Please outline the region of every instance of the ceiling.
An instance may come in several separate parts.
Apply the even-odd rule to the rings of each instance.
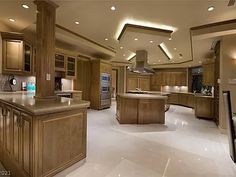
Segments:
[[[182,65],[198,65],[206,56],[209,52],[212,44],[216,39],[212,38],[201,40],[194,40],[192,45],[193,49],[193,57],[194,61],[192,61],[190,28],[196,26],[228,20],[232,19],[236,19],[236,5],[228,7],[228,0],[128,0],[118,0],[114,1],[96,0],[52,0],[60,6],[57,10],[56,23],[68,29],[106,46],[116,49],[116,56],[112,59],[119,61],[123,61],[128,59],[134,54],[137,49],[144,49],[149,51],[149,59],[148,63],[156,67],[166,67],[170,64],[188,61],[190,61]],[[36,19],[36,7],[32,0],[26,1],[22,0],[0,0],[0,23],[3,23],[17,30],[21,30],[35,23]],[[171,40],[166,40],[161,41],[158,37],[150,39],[150,36],[136,36],[133,34],[127,39],[121,43],[117,39],[125,23],[128,23],[164,29],[173,30],[172,36]],[[173,60],[169,61],[165,55],[159,50],[158,45],[160,42],[164,42],[167,48],[173,57]],[[29,9],[25,9],[20,6],[25,3],[31,7]],[[215,6],[214,10],[210,12],[207,10],[209,6]],[[8,18],[14,18],[16,22],[10,22]],[[110,6],[115,6],[116,10],[112,11]],[[134,41],[134,38],[139,38],[138,41]],[[184,57],[179,57],[180,52]],[[77,20],[79,24],[75,24]],[[152,39],[153,43],[149,43]],[[175,65],[180,66],[180,64]]]

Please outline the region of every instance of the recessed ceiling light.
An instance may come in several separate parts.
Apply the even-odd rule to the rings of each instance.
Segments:
[[[15,19],[10,18],[9,21],[14,22],[15,22]]]
[[[28,5],[24,4],[21,6],[26,9],[30,8],[29,7]]]
[[[133,39],[136,41],[139,39],[137,38]]]
[[[125,56],[125,54],[122,55]]]
[[[209,8],[208,6],[208,10],[209,12],[214,10],[214,6],[210,6]]]
[[[115,6],[112,6],[110,9],[113,11],[117,10],[116,9]]]
[[[151,43],[153,43],[152,39],[150,42]]]
[[[172,40],[172,38],[169,38],[169,40]]]
[[[122,50],[123,48],[121,45],[120,49]]]
[[[177,50],[177,48],[174,48],[174,50]]]
[[[77,21],[74,23],[78,25],[80,23]]]
[[[159,63],[161,60],[158,60]]]
[[[106,41],[108,41],[108,38],[105,38]]]

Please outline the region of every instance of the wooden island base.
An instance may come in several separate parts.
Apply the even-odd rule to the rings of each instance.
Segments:
[[[37,102],[34,98],[29,98],[26,96],[16,95],[12,95],[6,96],[0,96],[0,160],[6,170],[10,172],[10,176],[17,177],[46,177],[53,176],[59,172],[78,162],[86,157],[86,142],[87,120],[87,108],[90,102],[80,101],[64,98],[58,98],[58,100],[52,101],[41,101]]]
[[[165,105],[167,97],[165,96],[146,94],[119,94],[117,97],[117,114],[116,112],[117,120],[122,124],[150,124],[154,123],[163,124],[165,123]]]

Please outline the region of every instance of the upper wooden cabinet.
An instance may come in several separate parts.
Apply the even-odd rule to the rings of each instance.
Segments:
[[[151,87],[154,88],[156,86],[186,86],[187,84],[187,72],[165,71],[159,71],[152,75],[151,78]]]
[[[56,53],[55,56],[55,71],[60,71],[65,72],[66,70],[66,62],[65,55],[58,53]]]
[[[132,90],[136,90],[134,89],[138,88],[142,90],[146,90],[146,91],[150,90],[150,76],[142,75],[128,72],[127,75],[127,91]]]
[[[72,56],[67,56],[66,63],[66,78],[71,79],[76,79],[76,73],[77,65],[76,61],[77,63],[76,57]]]
[[[215,70],[214,69],[215,65],[214,61],[208,61],[204,63],[203,64],[203,85],[210,86],[214,86],[214,77],[215,73],[214,75]]]
[[[3,52],[2,69],[3,73],[8,74],[24,75],[26,74],[30,75],[33,73],[32,68],[33,68],[32,57],[32,47],[30,44],[23,40],[22,36],[13,35],[7,34],[2,34],[3,40]]]

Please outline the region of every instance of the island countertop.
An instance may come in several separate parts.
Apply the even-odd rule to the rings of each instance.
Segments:
[[[65,111],[68,110],[73,110],[75,109],[89,107],[90,103],[90,102],[82,100],[76,100],[68,98],[59,97],[55,99],[51,100],[36,100],[34,97],[34,93],[25,92],[21,92],[9,93],[9,92],[4,94],[0,92],[0,101],[4,103],[12,105],[22,109],[28,112],[33,115],[40,115]]]
[[[121,93],[117,95],[124,98],[140,99],[164,99],[164,100],[168,98],[167,96],[158,95],[154,94],[142,94],[126,93]]]

